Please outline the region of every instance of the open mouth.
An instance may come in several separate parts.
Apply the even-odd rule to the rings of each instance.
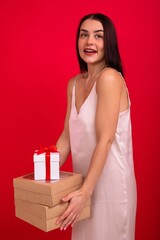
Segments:
[[[86,53],[97,53],[97,51],[93,49],[87,48],[85,48],[84,51]]]

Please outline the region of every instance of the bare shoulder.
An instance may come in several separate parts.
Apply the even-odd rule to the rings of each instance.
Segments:
[[[76,80],[77,79],[82,75],[80,74],[77,75],[72,77],[68,82],[67,90],[69,94],[70,93],[71,95],[72,91],[72,90]]]
[[[97,80],[97,90],[104,89],[117,88],[121,89],[123,85],[123,78],[121,74],[116,70],[112,68],[108,67],[107,68],[103,70],[101,74],[99,76]]]

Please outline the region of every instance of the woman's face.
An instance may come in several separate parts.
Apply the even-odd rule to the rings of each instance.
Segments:
[[[80,30],[78,42],[78,46],[80,57],[88,64],[93,64],[101,62],[105,61],[104,60],[104,31],[103,26],[100,21],[90,19],[86,19],[82,24],[80,28]]]

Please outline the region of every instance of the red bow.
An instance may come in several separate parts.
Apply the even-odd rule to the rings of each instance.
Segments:
[[[57,147],[54,145],[53,145],[49,147],[40,147],[40,149],[35,151],[36,154],[38,155],[44,153],[45,153],[46,161],[46,180],[50,180],[50,153],[53,152],[58,152]]]
[[[49,153],[50,154],[52,152],[58,152],[57,147],[54,145],[53,145],[49,147],[45,147],[41,146],[40,149],[35,151],[37,154],[38,155],[44,153],[48,154]]]

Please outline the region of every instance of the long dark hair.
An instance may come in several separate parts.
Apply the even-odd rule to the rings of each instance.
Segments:
[[[95,14],[90,14],[86,15],[81,19],[77,30],[76,43],[76,50],[79,64],[81,73],[82,72],[84,72],[88,71],[87,63],[80,57],[78,46],[78,42],[80,31],[81,26],[84,21],[88,19],[96,20],[100,22],[101,22],[102,25],[104,29],[104,52],[106,65],[115,69],[119,72],[124,76],[121,58],[120,55],[118,45],[116,30],[114,25],[110,18],[103,14],[99,13],[93,13]]]

